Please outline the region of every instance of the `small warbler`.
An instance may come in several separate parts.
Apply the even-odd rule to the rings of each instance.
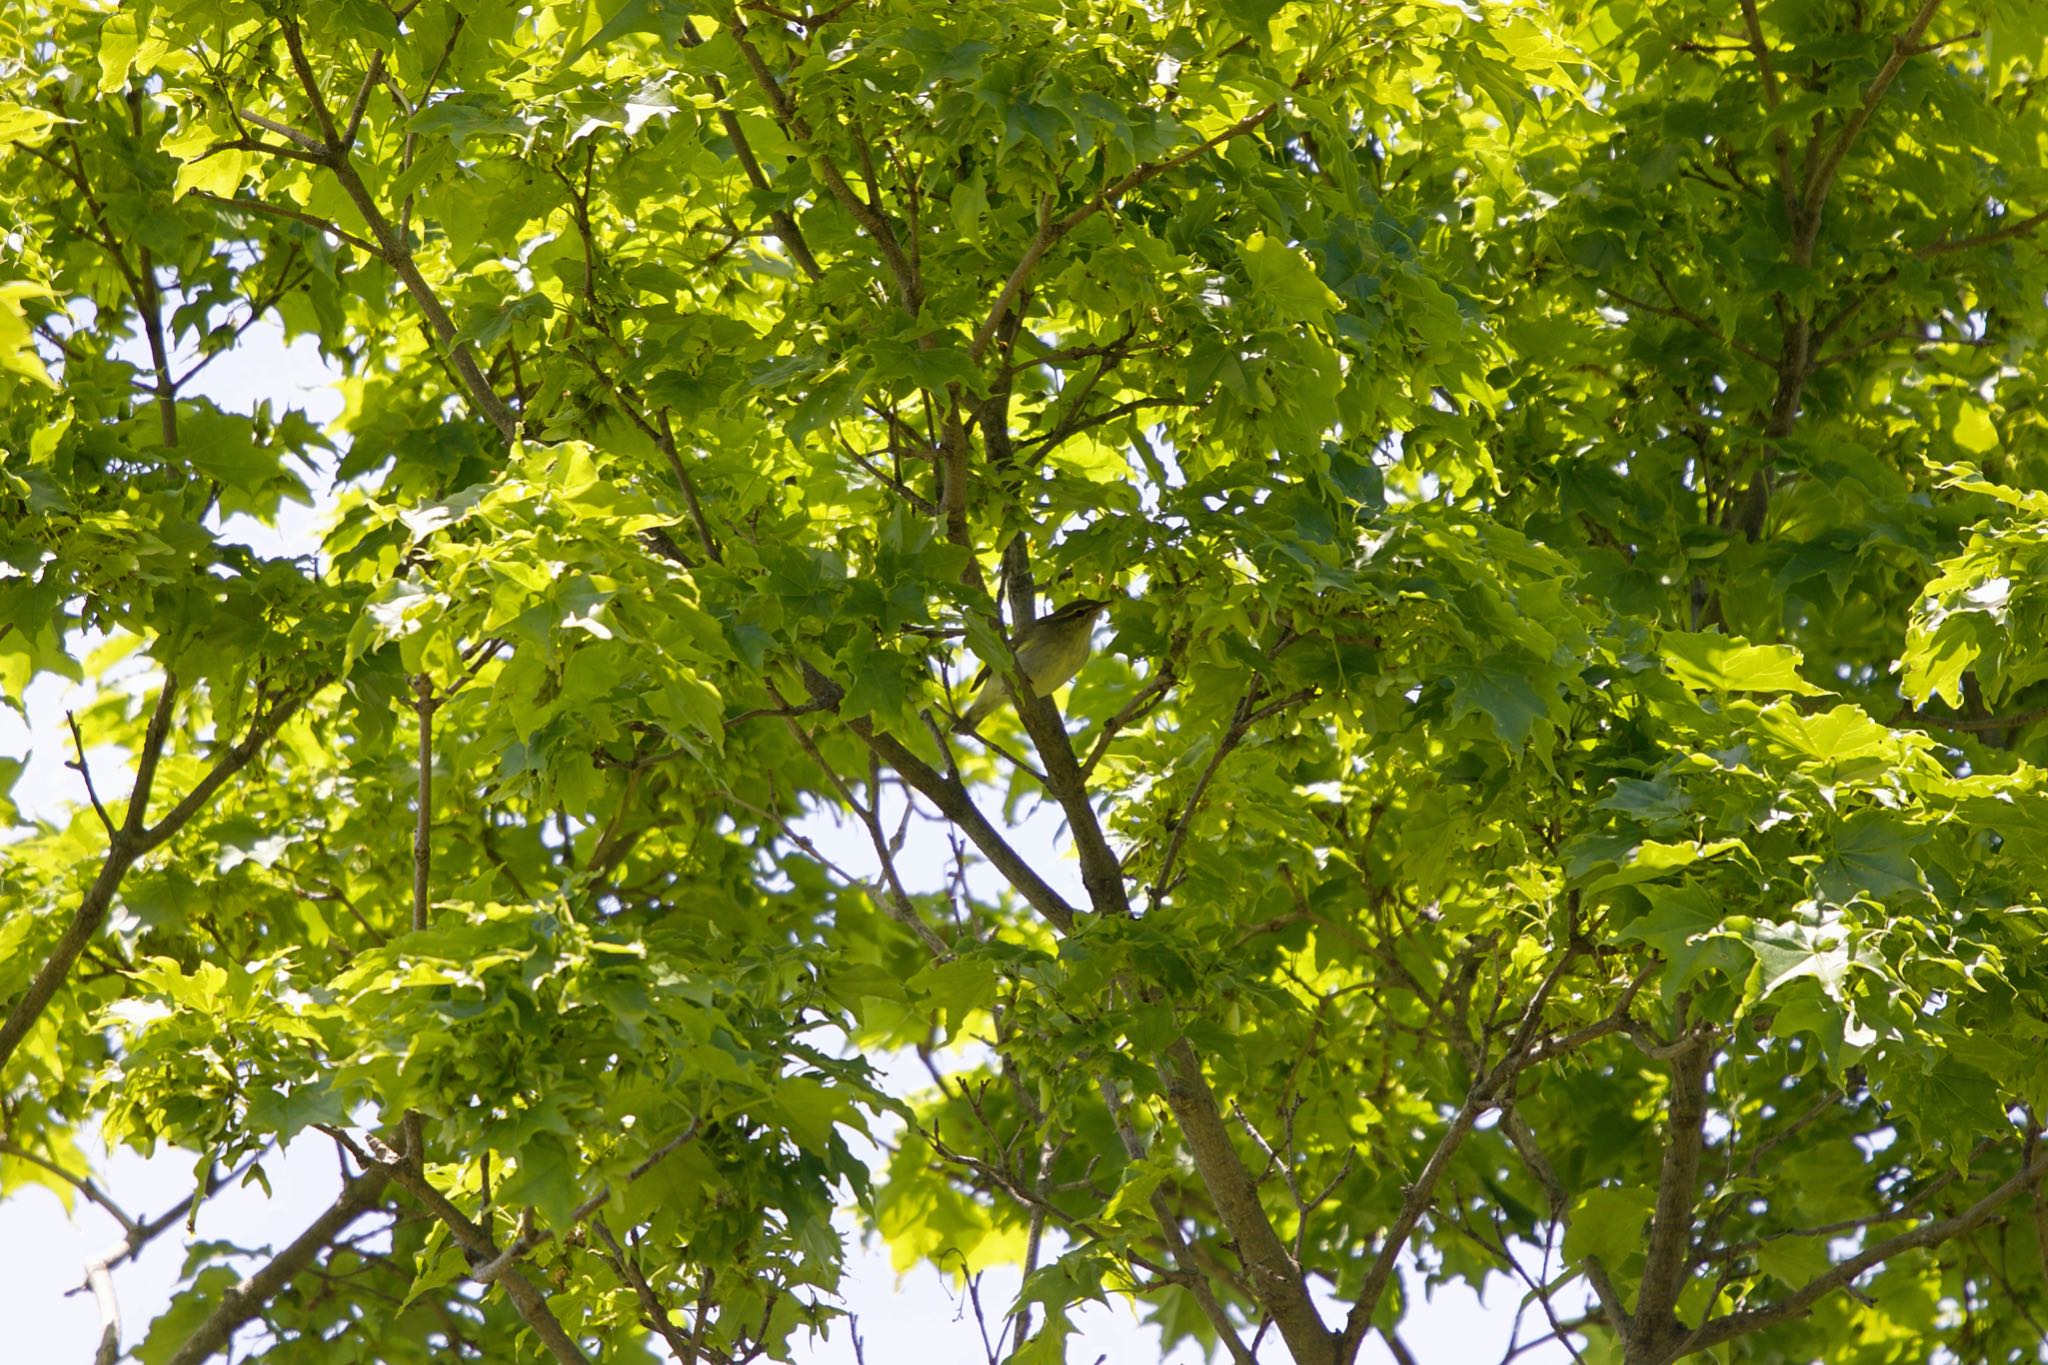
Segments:
[[[1012,648],[1021,670],[1034,695],[1047,695],[1072,679],[1090,654],[1094,624],[1109,604],[1103,600],[1080,597],[1025,625],[1012,637]],[[968,731],[1011,699],[1003,678],[986,666],[974,680],[980,689],[955,726],[957,731]]]

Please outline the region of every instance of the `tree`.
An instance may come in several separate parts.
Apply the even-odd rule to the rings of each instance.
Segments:
[[[491,0],[165,0],[6,9],[0,358],[0,691],[52,672],[100,683],[73,723],[84,802],[0,848],[3,1182],[98,1198],[76,1137],[201,1153],[200,1200],[306,1129],[330,1135],[352,1172],[337,1204],[255,1267],[203,1246],[137,1359],[199,1362],[242,1331],[269,1360],[770,1359],[831,1317],[847,1199],[910,1261],[1028,1268],[1001,1347],[1016,1362],[1061,1360],[1070,1305],[1113,1291],[1229,1358],[1344,1364],[1402,1322],[1400,1256],[1442,1280],[1515,1275],[1548,1333],[1594,1361],[2032,1359],[2048,1319],[2043,877],[2048,875],[2048,493],[2043,492],[2043,15],[2026,0],[1611,0],[1608,4],[842,0],[828,8]],[[285,407],[219,411],[189,381],[271,316],[346,371],[347,414],[327,432]],[[1020,685],[1006,634],[1076,596],[1112,599],[1095,653],[1064,700],[1031,696],[958,738],[969,651]],[[317,556],[258,557],[228,519],[272,520],[321,467],[340,480]],[[911,1049],[932,1064],[930,1091],[888,1095],[869,1063]],[[1053,813],[1078,873],[1025,852],[1018,821]],[[845,1138],[885,1118],[901,1133],[874,1181]],[[834,820],[861,833],[875,861],[847,869],[812,837]]]

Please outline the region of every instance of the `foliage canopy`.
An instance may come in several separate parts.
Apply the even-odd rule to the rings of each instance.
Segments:
[[[240,1329],[266,1360],[769,1359],[832,1319],[846,1201],[909,1263],[1030,1268],[1002,1348],[1024,1365],[1062,1359],[1070,1304],[1131,1293],[1171,1341],[1341,1365],[1401,1323],[1403,1250],[1440,1280],[1515,1274],[1541,1327],[1600,1361],[2036,1359],[2048,1308],[2048,1011],[2048,488],[2042,365],[2046,15],[2030,0],[1549,0],[684,4],[674,0],[163,0],[0,6],[0,696],[54,672],[95,689],[74,720],[90,800],[0,847],[0,1183],[91,1196],[78,1137],[201,1153],[198,1197],[311,1127],[346,1149],[353,1177],[329,1214],[262,1260],[201,1244],[181,1296],[134,1351],[145,1365],[205,1360]],[[952,736],[970,651],[1015,676],[1005,632],[1080,595],[1113,603],[1077,684]],[[263,317],[314,340],[345,376],[346,413],[327,431],[282,404],[223,411],[192,382]],[[259,556],[245,530],[321,489],[338,479],[317,555]],[[926,1092],[885,1094],[870,1061],[917,1050],[933,1067]],[[1057,854],[1018,832],[1034,810],[1058,819]],[[873,1178],[848,1133],[894,1134]]]

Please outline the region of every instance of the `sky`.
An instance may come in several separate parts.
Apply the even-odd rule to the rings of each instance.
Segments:
[[[0,1357],[29,1362],[89,1360],[101,1323],[92,1295],[80,1291],[85,1263],[119,1240],[119,1227],[106,1212],[82,1200],[68,1213],[54,1194],[32,1186],[0,1204],[0,1319],[8,1332]],[[340,1172],[333,1145],[309,1133],[264,1165],[270,1192],[257,1183],[222,1191],[204,1205],[190,1234],[175,1227],[113,1274],[128,1348],[139,1342],[176,1289],[187,1248],[193,1240],[225,1240],[253,1250],[283,1246],[328,1205],[339,1190]],[[978,1324],[952,1279],[923,1266],[899,1278],[879,1240],[870,1238],[850,1253],[842,1306],[853,1316],[822,1339],[800,1344],[789,1365],[853,1365],[856,1329],[868,1362],[976,1362],[985,1359]],[[221,355],[189,386],[226,409],[245,412],[266,397],[276,411],[297,406],[319,424],[337,419],[343,406],[331,372],[307,338],[288,344],[274,324],[253,326],[240,346]],[[1422,1365],[1500,1360],[1511,1342],[1521,1285],[1498,1276],[1482,1298],[1461,1287],[1445,1287],[1429,1298],[1410,1268],[1404,1270],[1414,1308],[1400,1335]],[[24,700],[28,721],[0,706],[0,756],[28,760],[12,794],[24,818],[55,817],[83,798],[63,727],[64,711],[85,699],[70,683],[46,676],[31,685]],[[1189,1347],[1162,1358],[1156,1333],[1140,1325],[1129,1306],[1115,1300],[1075,1311],[1069,1365],[1195,1365],[1200,1356]],[[124,1150],[94,1164],[105,1191],[131,1215],[156,1216],[190,1197],[197,1161],[192,1153],[161,1149],[148,1159]],[[322,510],[287,504],[274,528],[235,517],[222,530],[262,554],[302,554],[316,545]],[[1035,865],[1055,867],[1079,895],[1079,873],[1059,855],[1060,826],[1042,812],[1015,832],[1017,845]],[[824,824],[805,830],[830,858],[859,875],[872,869],[874,854],[863,831]],[[898,861],[914,891],[942,882],[950,855],[933,830]],[[1015,1270],[991,1270],[980,1284],[994,1333],[1019,1281]],[[924,1070],[907,1058],[884,1063],[892,1089],[906,1096],[930,1083]],[[1571,1354],[1555,1342],[1515,1357],[1529,1365],[1561,1365]],[[1363,1357],[1373,1365],[1392,1365],[1391,1355],[1375,1338]],[[1286,1353],[1270,1333],[1260,1361],[1282,1363]],[[1541,1332],[1540,1312],[1531,1309],[1520,1330],[1523,1341]],[[842,1217],[851,1237],[860,1237],[851,1216]],[[1532,1271],[1541,1253],[1524,1247]]]

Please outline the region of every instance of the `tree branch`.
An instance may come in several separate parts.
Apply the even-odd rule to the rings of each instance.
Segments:
[[[1895,719],[1893,725],[1909,722],[1955,732],[1974,734],[2026,726],[2048,718],[2048,707],[2040,707],[2002,717],[1947,718],[1930,715],[1919,709],[1908,709]]]
[[[473,1266],[490,1264],[499,1254],[486,1229],[468,1218],[432,1185],[423,1172],[414,1168],[404,1156],[371,1139],[371,1154],[360,1158],[419,1200],[426,1209],[444,1223]],[[494,1281],[503,1287],[522,1319],[532,1328],[559,1365],[589,1365],[589,1361],[556,1319],[540,1291],[516,1267],[506,1266]]]
[[[255,1273],[224,1292],[214,1310],[166,1361],[166,1365],[198,1365],[227,1347],[235,1331],[263,1310],[264,1306],[320,1255],[348,1226],[377,1203],[387,1181],[387,1173],[373,1166],[357,1178],[346,1181],[341,1195],[302,1234]]]
[[[1325,1324],[1311,1297],[1300,1267],[1276,1233],[1259,1197],[1256,1185],[1239,1156],[1191,1043],[1181,1036],[1167,1050],[1159,1066],[1166,1097],[1199,1175],[1223,1224],[1235,1240],[1251,1297],[1273,1320],[1296,1365],[1335,1365],[1348,1358],[1341,1353],[1340,1337]]]
[[[1400,1212],[1382,1237],[1381,1244],[1345,1323],[1342,1360],[1354,1359],[1409,1238],[1433,1202],[1435,1186],[1478,1119],[1498,1102],[1534,1053],[1543,1013],[1553,992],[1576,957],[1576,950],[1568,946],[1538,985],[1523,1012],[1515,1033],[1499,1061],[1473,1084],[1455,1117],[1405,1194]]]
[[[140,774],[137,781],[137,797],[130,800],[128,836],[133,840],[137,856],[157,848],[203,809],[224,784],[256,757],[281,728],[297,713],[309,698],[310,692],[287,698],[273,705],[270,711],[253,723],[243,739],[230,748],[165,816],[145,830],[133,827],[140,826],[146,792]],[[160,754],[162,746],[160,741],[155,750]]]
[[[725,86],[717,76],[705,73],[706,86],[718,103],[717,116],[750,183],[764,195],[772,193],[771,184],[764,173],[737,117],[731,108]],[[769,209],[769,217],[779,239],[808,278],[815,282],[822,278],[823,270],[808,245],[794,216],[785,207]],[[687,47],[698,47],[704,40],[696,33],[693,22],[686,17],[679,28],[680,39]]]
[[[696,1360],[699,1353],[694,1342],[669,1321],[669,1310],[660,1300],[645,1275],[601,1218],[592,1218],[591,1226],[608,1250],[607,1260],[616,1274],[630,1285],[642,1308],[646,1322],[667,1344],[678,1362],[687,1364]]]
[[[117,829],[98,794],[85,754],[81,731],[74,714],[67,709],[66,720],[73,740],[76,759],[68,765],[80,773],[92,807],[107,834],[112,837],[117,833]]]
[[[1924,259],[1971,249],[2030,234],[2048,219],[2048,209],[2017,219],[2003,226],[1986,232],[1958,238],[1946,238],[1920,247],[1916,254]]]
[[[1040,200],[1036,230],[969,345],[969,357],[979,360],[1009,309],[1048,250],[1096,214],[1113,205],[1133,189],[1265,124],[1278,112],[1284,101],[1275,99],[1189,149],[1168,158],[1141,165],[1089,199],[1086,203],[1056,221],[1050,216],[1051,196]],[[1306,80],[1306,70],[1296,82],[1297,89]]]
[[[1155,1187],[1147,1203],[1160,1227],[1172,1261],[1185,1277],[1180,1282],[1190,1293],[1236,1365],[1254,1365],[1253,1352],[1247,1348],[1199,1268],[1178,1217],[1164,1188]],[[1147,1159],[1147,1145],[1128,1115],[1128,1107],[1113,1079],[1104,1075],[1097,1084],[1125,1152],[1134,1163]]]
[[[1676,1355],[1691,1354],[1805,1314],[1820,1299],[1837,1289],[1847,1289],[1865,1271],[1883,1264],[1904,1252],[1938,1245],[1968,1233],[1987,1222],[2006,1203],[2048,1175],[2048,1151],[2043,1151],[2007,1180],[1966,1209],[1945,1219],[1936,1219],[1853,1254],[1782,1300],[1755,1308],[1710,1319],[1683,1339]]]
[[[1081,765],[1082,777],[1086,778],[1106,755],[1109,745],[1121,731],[1160,703],[1177,680],[1169,663],[1122,708],[1104,724]]]
[[[859,801],[846,781],[828,764],[809,733],[788,712],[792,709],[787,701],[782,701],[786,725],[805,753],[824,774],[840,797],[854,812],[868,834],[877,855],[887,892],[883,897],[894,918],[918,938],[935,960],[943,962],[952,960],[953,950],[924,919],[911,901],[899,877],[890,845],[879,819],[879,782],[869,781],[869,803]]]
[[[1775,111],[1781,103],[1781,93],[1768,45],[1764,39],[1755,0],[1740,0],[1748,46],[1755,58],[1768,109]],[[1778,169],[1780,194],[1788,214],[1788,220],[1796,222],[1797,192],[1789,136],[1781,126],[1774,133],[1774,151]]]
[[[1173,869],[1203,797],[1221,765],[1259,719],[1313,698],[1315,688],[1305,688],[1262,708],[1255,705],[1264,685],[1256,681],[1240,700],[1231,724],[1198,779],[1175,825],[1158,875],[1148,893],[1148,898],[1153,905],[1161,903],[1171,887]]]
[[[1815,168],[1800,199],[1800,206],[1807,219],[1803,235],[1810,240],[1818,230],[1819,214],[1843,160],[1872,117],[1877,106],[1909,58],[1915,54],[1916,46],[1940,7],[1941,0],[1924,0],[1920,8],[1902,31],[1893,38],[1891,54],[1866,89],[1858,107],[1846,122]]]
[[[225,208],[241,210],[305,224],[357,248],[374,258],[382,260],[383,250],[374,243],[342,228],[331,221],[301,210],[261,200],[222,196],[200,188],[187,189],[187,196],[211,202]]]
[[[1670,306],[1661,306],[1632,296],[1606,285],[1595,286],[1627,307],[1685,322],[1705,335],[1746,357],[1766,366],[1775,366],[1775,361],[1768,354],[1749,344],[1725,335],[1708,320],[1680,303],[1675,292],[1661,270],[1651,261],[1650,268],[1670,302]]]
[[[56,1176],[75,1189],[90,1202],[98,1206],[115,1219],[124,1232],[133,1233],[140,1225],[97,1186],[90,1177],[76,1175],[53,1161],[32,1151],[9,1139],[0,1136],[0,1153],[28,1162]]]
[[[488,383],[468,343],[457,340],[457,328],[421,272],[404,237],[393,228],[351,162],[306,54],[297,21],[288,17],[279,21],[292,66],[327,138],[323,163],[329,167],[377,241],[381,258],[395,271],[422,314],[476,407],[508,441],[517,439],[521,428],[520,419]]]
[[[0,1070],[4,1067],[42,1015],[108,913],[122,879],[136,861],[171,837],[205,806],[222,784],[249,762],[301,703],[298,699],[279,704],[155,825],[144,828],[148,800],[167,738],[177,691],[176,678],[167,673],[138,757],[137,774],[120,829],[111,835],[102,864],[54,949],[0,1025]]]
[[[1683,1041],[1672,1053],[1668,1130],[1637,1305],[1630,1326],[1629,1355],[1660,1361],[1684,1334],[1673,1312],[1685,1284],[1691,1248],[1699,1169],[1703,1152],[1708,1078],[1713,1058],[1712,1033],[1702,1028]]]
[[[847,727],[891,769],[939,808],[968,838],[1028,904],[1064,933],[1073,931],[1077,913],[983,817],[963,784],[938,773],[899,741],[875,729],[866,720],[852,720]],[[840,686],[807,662],[800,665],[807,692],[824,709],[836,710],[844,695]]]
[[[749,37],[749,30],[735,11],[726,24],[771,111],[794,139],[810,148],[816,160],[818,175],[829,193],[876,243],[892,278],[898,306],[914,316],[922,306],[923,292],[918,276],[887,217],[853,190],[833,158],[816,145],[810,125],[772,73]]]

